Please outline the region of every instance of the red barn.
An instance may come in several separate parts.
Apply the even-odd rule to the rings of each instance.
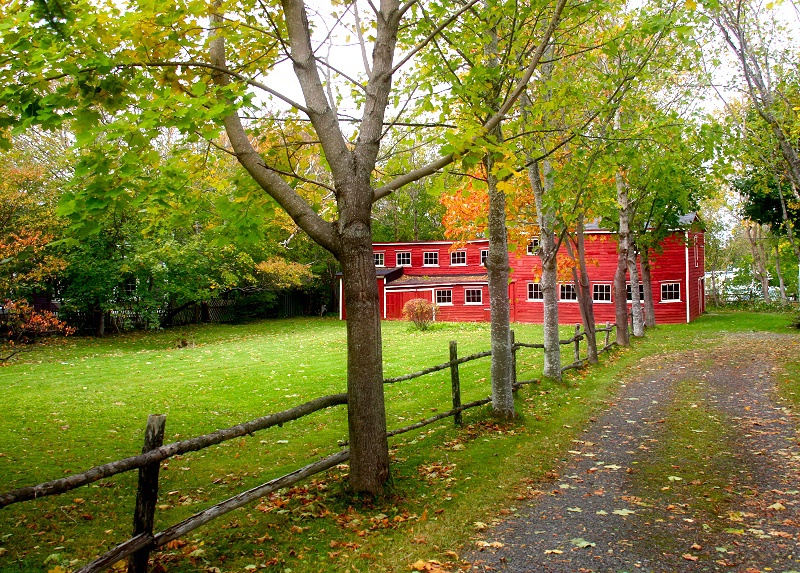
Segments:
[[[488,279],[484,264],[490,243],[486,239],[470,241],[456,248],[453,241],[439,241],[400,243],[375,243],[373,247],[381,313],[383,319],[401,319],[404,303],[414,298],[424,298],[438,304],[437,321],[488,321],[490,317]],[[686,230],[675,232],[662,242],[660,250],[651,254],[651,273],[656,322],[660,324],[690,322],[704,312],[704,233],[695,214],[681,218]],[[594,227],[586,230],[585,249],[596,322],[615,322],[613,299],[613,280],[617,263],[617,241],[614,233]],[[509,292],[511,322],[543,323],[543,302],[538,280],[541,270],[537,240],[533,239],[522,253],[512,253]],[[574,324],[582,321],[572,280],[559,283],[559,322],[566,324]],[[340,318],[346,318],[344,301],[340,300]],[[567,256],[563,246],[559,256]]]

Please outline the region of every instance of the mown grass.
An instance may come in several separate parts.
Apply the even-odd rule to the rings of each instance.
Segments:
[[[454,429],[450,420],[392,439],[392,482],[384,498],[360,501],[346,492],[345,466],[292,490],[226,516],[159,553],[156,567],[174,571],[247,571],[405,571],[419,558],[458,563],[457,555],[474,531],[473,522],[485,522],[523,503],[532,484],[554,466],[593,412],[605,405],[621,377],[644,356],[720,341],[727,331],[782,330],[789,320],[781,315],[719,313],[687,325],[661,326],[631,348],[604,355],[599,366],[568,374],[567,383],[526,386],[516,397],[521,419],[513,424],[495,425],[485,408],[464,413],[465,428]],[[156,333],[138,333],[102,339],[67,339],[0,370],[0,409],[0,490],[47,481],[138,452],[147,413],[167,413],[167,442],[205,433],[345,389],[345,327],[334,319],[276,320],[237,326],[208,325]],[[156,528],[168,526],[215,502],[294,469],[337,449],[336,442],[347,437],[343,407],[168,461],[163,472]],[[0,571],[71,570],[129,535],[135,476],[132,472],[66,494],[0,509]],[[390,322],[383,325],[385,376],[394,376],[448,361],[448,340],[457,340],[461,356],[490,347],[487,324],[441,324],[426,333],[410,331],[406,323]],[[389,428],[402,426],[450,407],[448,371],[385,388]],[[463,401],[490,394],[488,358],[461,366]],[[518,358],[521,378],[534,377],[541,367],[540,352],[523,349]],[[518,341],[540,342],[540,325],[514,325]],[[565,362],[571,360],[571,349],[565,348]]]

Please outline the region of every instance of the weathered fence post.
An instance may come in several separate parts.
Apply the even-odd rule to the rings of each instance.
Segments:
[[[611,326],[609,321],[607,321],[606,324],[605,341],[604,348],[609,346],[611,330]]]
[[[457,341],[450,341],[450,363],[451,377],[452,399],[453,410],[461,406],[461,396],[459,371],[457,361],[458,357],[457,352]],[[460,426],[462,423],[462,412],[457,412],[454,416],[454,424]]]
[[[143,533],[149,534],[153,533],[154,516],[157,499],[160,462],[155,462],[139,468],[139,473],[136,503],[134,518],[134,537]],[[148,418],[142,454],[162,446],[163,442],[166,416],[162,414],[151,414]],[[128,564],[128,573],[147,573],[150,548],[144,548],[131,555]]]
[[[574,362],[577,363],[580,361],[580,324],[575,324],[574,348]]]
[[[512,368],[511,373],[512,379],[512,386],[516,386],[517,382],[517,349],[515,338],[515,334],[514,330],[510,330],[510,340],[512,352]]]

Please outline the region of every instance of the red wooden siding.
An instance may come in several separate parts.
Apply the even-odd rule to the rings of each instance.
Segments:
[[[452,290],[452,304],[439,304],[437,321],[489,321],[489,301],[486,269],[481,264],[481,251],[488,250],[488,240],[475,240],[455,248],[452,242],[375,243],[374,252],[383,254],[384,267],[377,278],[382,318],[401,319],[403,305],[412,298],[422,298],[436,302],[436,289]],[[696,319],[704,310],[703,286],[704,266],[704,235],[702,230],[694,230],[677,232],[665,240],[658,251],[650,253],[653,294],[657,323],[680,323]],[[540,324],[543,320],[543,301],[528,299],[528,285],[539,280],[541,269],[539,256],[527,254],[523,246],[521,250],[510,255],[512,272],[509,289],[511,321]],[[586,259],[590,284],[612,285],[617,262],[616,236],[606,231],[589,231],[586,238]],[[572,325],[582,321],[577,301],[559,301],[559,322]],[[615,322],[615,312],[613,302],[594,301],[596,323]],[[662,286],[676,283],[680,291],[680,300],[662,300]],[[465,289],[480,289],[482,298],[480,304],[466,304]],[[397,266],[398,253],[409,253],[411,265],[402,265],[402,269],[389,271]],[[451,252],[464,252],[466,264],[452,264]],[[425,253],[437,253],[438,264],[424,264]],[[399,262],[404,263],[409,257],[402,254]],[[567,257],[566,250],[562,249],[558,256]],[[346,319],[343,301],[341,316]],[[570,279],[563,284],[573,284]]]

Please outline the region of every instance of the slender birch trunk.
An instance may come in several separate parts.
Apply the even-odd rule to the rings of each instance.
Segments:
[[[543,377],[561,381],[561,349],[559,341],[559,328],[557,286],[557,249],[553,225],[553,213],[546,205],[545,200],[548,190],[552,193],[553,184],[552,171],[548,161],[543,165],[544,175],[544,185],[541,180],[538,162],[534,162],[529,165],[528,174],[533,189],[537,212],[537,220],[540,231],[539,247],[539,255],[542,267],[540,281],[543,299],[543,326],[544,362]]]
[[[645,321],[645,327],[652,328],[656,326],[655,311],[653,296],[649,251],[646,248],[640,255],[641,260],[642,282],[644,289]],[[712,285],[713,283],[713,275],[712,277]]]
[[[546,159],[540,163],[533,160],[531,153],[526,150],[526,157],[528,165],[528,177],[533,191],[537,215],[537,223],[540,234],[538,255],[541,262],[541,272],[540,283],[543,299],[543,330],[544,358],[543,377],[561,382],[561,347],[559,341],[559,327],[557,281],[557,247],[555,233],[555,213],[548,203],[554,191],[554,177],[551,163]],[[542,66],[542,81],[546,82],[552,77],[554,46],[550,43],[543,54],[545,62]],[[524,115],[530,104],[526,94],[520,99]],[[542,98],[545,102],[550,100],[551,95],[548,89]]]
[[[765,302],[770,302],[769,285],[766,267],[765,255],[763,247],[763,239],[761,229],[761,225],[750,223],[746,223],[746,233],[750,247],[753,260],[753,271],[756,278],[760,283],[762,290],[762,297]]]
[[[780,259],[780,255],[779,242],[776,236],[775,249],[776,273],[779,283],[779,289],[781,300],[782,305],[788,305],[788,298],[786,294],[785,284],[781,267]]]
[[[633,337],[644,337],[644,323],[643,312],[640,295],[640,286],[636,248],[632,246],[628,251],[628,256],[627,261],[631,287],[631,310],[633,326]]]

